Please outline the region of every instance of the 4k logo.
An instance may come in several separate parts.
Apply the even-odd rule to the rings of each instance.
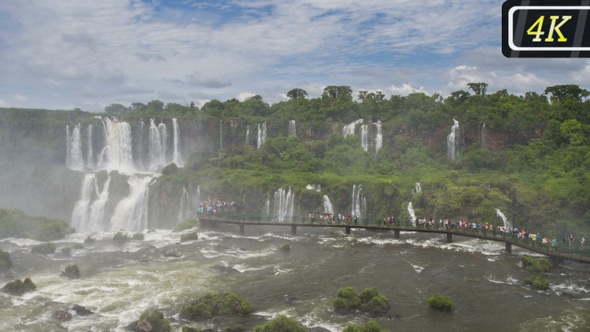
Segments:
[[[527,1],[509,0],[502,5],[502,52],[507,57],[590,57],[590,6],[569,5],[573,1],[565,0],[539,1],[531,0]]]

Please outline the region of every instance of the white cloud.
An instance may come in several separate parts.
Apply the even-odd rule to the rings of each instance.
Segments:
[[[428,94],[428,93],[425,88],[421,86],[416,88],[417,87],[414,87],[409,84],[402,84],[401,86],[397,86],[393,85],[388,89],[393,95],[399,95],[406,96],[412,93],[424,93]]]
[[[19,94],[15,94],[17,95],[14,95],[13,99],[19,102],[23,102],[27,101],[27,98],[26,97]]]
[[[238,94],[236,98],[237,99],[241,102],[256,95],[256,94],[248,92],[242,92]]]

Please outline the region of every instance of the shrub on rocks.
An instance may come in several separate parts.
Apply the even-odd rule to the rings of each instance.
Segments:
[[[19,296],[23,295],[24,293],[33,291],[36,289],[36,285],[27,277],[23,282],[19,279],[13,281],[6,284],[0,291],[7,293],[12,295]]]
[[[79,279],[80,277],[80,272],[79,267],[75,264],[69,264],[71,265],[67,265],[61,273],[61,276],[70,279]]]
[[[359,294],[356,293],[352,287],[343,287],[338,291],[337,296],[333,303],[334,310],[339,313],[350,313],[359,310],[367,313],[372,316],[378,316],[387,312],[391,307],[387,299],[374,288],[368,288],[364,290]]]
[[[430,308],[440,311],[450,311],[453,309],[454,305],[451,299],[448,297],[435,293],[435,294],[427,299],[427,302]]]
[[[191,241],[196,240],[198,240],[198,235],[196,232],[192,232],[190,233],[182,234],[181,237],[180,241],[183,242]]]
[[[137,232],[139,233],[134,233],[132,237],[133,240],[143,241],[144,239],[144,235],[145,234]]]
[[[139,320],[136,321],[127,326],[128,329],[134,332],[170,332],[171,330],[169,320],[164,317],[163,313],[157,310],[145,310],[140,316]]]
[[[36,245],[33,246],[31,250],[32,253],[47,254],[51,254],[55,253],[56,249],[56,245],[50,242],[46,242],[48,243],[43,243]]]
[[[280,316],[254,328],[254,332],[306,332],[308,328],[306,328],[293,318],[289,318],[281,314]]]
[[[355,324],[348,324],[343,331],[344,332],[386,332],[386,330],[383,330],[379,324],[374,321],[370,321],[363,325]]]
[[[121,232],[118,232],[113,236],[113,240],[117,241],[115,242],[123,243],[129,241],[129,239],[130,239],[128,235]]]
[[[221,292],[216,294],[208,293],[203,297],[193,302],[186,306],[181,310],[180,317],[188,320],[197,321],[209,319],[218,316],[241,315],[247,315],[253,312],[251,304],[247,301],[234,294],[226,292]]]
[[[544,273],[549,271],[551,267],[551,264],[548,259],[544,257],[540,258],[534,258],[530,256],[523,256],[521,260],[523,268],[528,272],[533,273]]]
[[[191,218],[193,219],[186,219],[181,221],[174,227],[173,232],[178,232],[197,227],[200,225],[200,221],[196,218]]]
[[[525,276],[524,283],[531,286],[532,288],[540,290],[548,290],[549,288],[549,282],[544,275],[530,275],[526,277]]]

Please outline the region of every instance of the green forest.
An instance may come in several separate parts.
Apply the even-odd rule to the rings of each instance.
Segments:
[[[560,85],[547,87],[544,93],[529,92],[523,95],[514,95],[505,90],[488,93],[486,83],[468,83],[464,90],[455,91],[445,98],[438,94],[413,93],[406,96],[387,96],[381,92],[360,91],[356,97],[349,86],[327,86],[320,97],[311,99],[303,89],[295,88],[285,93],[290,100],[269,104],[258,95],[241,102],[235,99],[223,101],[211,100],[200,107],[163,102],[159,100],[129,105],[113,104],[105,108],[105,113],[122,119],[157,118],[178,118],[183,133],[190,132],[189,124],[198,120],[206,130],[207,141],[185,155],[185,168],[167,167],[150,190],[150,200],[166,201],[167,194],[179,188],[200,186],[212,198],[238,202],[244,213],[262,214],[266,200],[278,188],[293,187],[300,215],[320,211],[322,195],[328,195],[334,204],[334,213],[350,213],[352,185],[362,185],[366,197],[368,218],[375,221],[393,215],[403,220],[409,219],[407,207],[411,201],[418,218],[443,218],[501,224],[495,209],[503,211],[514,226],[544,233],[548,236],[561,236],[572,233],[588,236],[590,228],[590,102],[586,99],[590,92],[576,85]],[[354,135],[343,136],[342,127],[362,118],[365,124],[381,123],[383,142],[381,149],[372,148],[366,151],[361,147],[358,126]],[[63,131],[66,124],[96,115],[78,110],[54,113],[59,128],[49,132]],[[454,160],[447,155],[447,140],[455,120],[460,123],[461,137]],[[256,129],[262,122],[268,127],[268,136],[259,149],[256,145]],[[297,128],[296,136],[288,136],[289,120],[295,120]],[[308,184],[321,185],[322,192],[305,189]],[[16,133],[5,134],[14,142]],[[421,192],[416,192],[416,183],[420,183]],[[252,133],[246,138],[246,129]]]

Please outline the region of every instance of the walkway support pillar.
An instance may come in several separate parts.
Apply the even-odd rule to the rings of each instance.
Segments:
[[[293,225],[291,227],[291,234],[294,235],[296,234],[296,227],[297,226]]]
[[[351,233],[351,227],[345,227],[345,233],[348,235],[352,234]]]
[[[509,242],[505,242],[505,251],[508,253],[512,253],[512,244]]]
[[[400,230],[396,230],[398,229],[394,230],[394,238],[396,239],[400,239]]]
[[[239,226],[240,234],[244,234],[245,232],[245,226],[244,224],[240,224]]]
[[[450,233],[446,233],[446,243],[452,243],[452,233],[448,232]]]

